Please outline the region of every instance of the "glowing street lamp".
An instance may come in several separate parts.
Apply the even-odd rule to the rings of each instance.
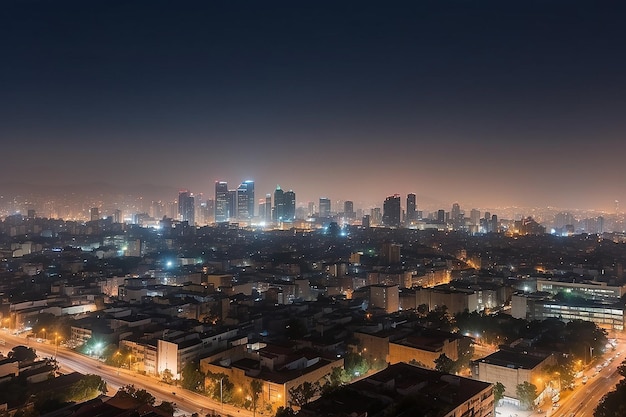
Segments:
[[[45,341],[46,337],[46,330],[47,329],[43,328],[42,327],[41,332],[43,332],[43,338]]]
[[[58,343],[59,337],[57,332],[55,332],[55,349],[54,360],[56,361],[57,356],[58,352]]]
[[[119,358],[117,359],[118,365],[117,375],[121,374],[120,373],[120,370],[122,362],[121,358]],[[120,351],[116,351],[115,356],[116,358],[121,355],[121,353]]]

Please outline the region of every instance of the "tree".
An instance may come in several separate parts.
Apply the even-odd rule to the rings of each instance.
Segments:
[[[8,357],[16,359],[20,362],[34,361],[37,357],[36,351],[33,349],[22,345],[18,345],[13,348],[9,353],[8,351]]]
[[[505,390],[505,385],[500,382],[496,382],[498,383],[495,383],[493,388],[494,396],[494,402],[497,404],[503,398]]]
[[[517,384],[516,391],[517,396],[522,404],[526,409],[532,409],[534,404],[534,400],[536,399],[537,395],[537,387],[533,384],[526,381],[521,384]]]
[[[228,376],[224,373],[214,373],[209,372],[206,376],[209,381],[206,390],[207,394],[211,397],[217,401],[222,401],[226,403],[231,402],[233,398],[234,390],[234,384],[229,380]]]
[[[258,401],[261,393],[263,389],[263,384],[262,380],[254,379],[250,381],[250,393],[252,400],[252,404],[253,414],[255,417],[258,404]]]
[[[78,402],[88,400],[96,397],[102,394],[106,394],[108,390],[106,382],[98,375],[91,374],[85,376],[80,380],[71,386],[66,393],[65,401],[71,401]]]
[[[446,353],[443,353],[434,361],[435,365],[435,369],[438,371],[446,373],[451,373],[454,371],[455,365],[455,361],[449,358],[444,354]]]
[[[623,400],[626,398],[626,379],[621,379],[616,386],[614,391],[612,391],[604,395],[594,411],[594,417],[626,417],[626,401]],[[621,376],[626,377],[626,361],[624,361],[617,367],[617,371]]]
[[[320,392],[320,387],[319,383],[313,383],[306,381],[305,382],[295,387],[289,388],[289,402],[290,406],[294,406],[301,407],[306,404],[314,397]]]
[[[169,369],[164,369],[162,373],[161,372],[162,381],[168,384],[172,384],[174,377],[174,376],[171,370]]]
[[[278,408],[276,413],[274,417],[294,417],[297,415],[296,414],[292,408],[288,407],[286,408],[282,406]]]
[[[159,405],[154,408],[156,408],[160,410],[173,416],[176,411],[176,407],[174,403],[166,401],[162,401]]]
[[[205,390],[204,383],[205,379],[205,375],[198,368],[197,364],[192,362],[188,362],[183,368],[181,372],[182,380],[181,384],[183,388],[193,391],[198,392],[204,392]]]
[[[137,389],[132,383],[122,387],[118,391],[118,395],[126,396],[136,400],[141,403],[153,406],[156,400],[154,396],[144,389]]]

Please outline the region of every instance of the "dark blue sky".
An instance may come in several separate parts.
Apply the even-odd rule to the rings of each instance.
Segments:
[[[615,199],[626,201],[624,158],[626,147],[626,12],[619,2],[533,1],[385,2],[351,1],[272,2],[216,1],[23,1],[3,1],[0,17],[0,137],[3,145],[2,180],[52,184],[104,181],[114,184],[163,184],[208,193],[218,178],[236,185],[245,178],[256,179],[258,195],[270,191],[277,185],[295,190],[301,203],[323,196],[367,202],[382,201],[387,194],[415,192],[420,199],[477,206],[513,205],[611,209]]]

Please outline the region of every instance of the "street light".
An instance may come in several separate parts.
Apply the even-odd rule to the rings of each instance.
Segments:
[[[55,332],[55,352],[54,356],[55,362],[57,357],[58,351],[58,341],[59,337],[57,332]]]
[[[120,357],[118,360],[117,358],[118,366],[117,375],[121,374],[120,373],[120,370],[122,361]],[[115,355],[113,356],[117,357],[121,355],[121,353],[120,351],[116,351]]]
[[[46,336],[45,338],[46,334],[46,330],[47,329],[43,328],[42,327],[41,332],[43,332],[43,337],[44,335],[43,339],[45,340]]]
[[[220,394],[221,408],[223,411],[223,378],[225,377],[221,377],[220,380]]]

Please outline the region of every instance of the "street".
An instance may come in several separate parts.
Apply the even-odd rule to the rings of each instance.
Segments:
[[[205,396],[171,385],[166,384],[154,378],[132,372],[127,369],[122,369],[106,365],[98,360],[59,346],[36,341],[36,339],[13,335],[7,331],[0,333],[0,338],[5,344],[0,343],[0,351],[6,355],[14,346],[21,345],[33,348],[40,357],[56,357],[62,373],[78,372],[84,374],[93,374],[101,376],[106,383],[109,390],[108,395],[113,396],[121,386],[131,384],[140,389],[144,389],[152,394],[157,399],[157,404],[164,400],[176,404],[177,411],[176,415],[189,415],[196,413],[203,417],[212,411],[223,416],[239,416],[246,417],[253,416],[252,411],[234,407],[228,404],[223,405]],[[257,415],[261,414],[258,409]]]

